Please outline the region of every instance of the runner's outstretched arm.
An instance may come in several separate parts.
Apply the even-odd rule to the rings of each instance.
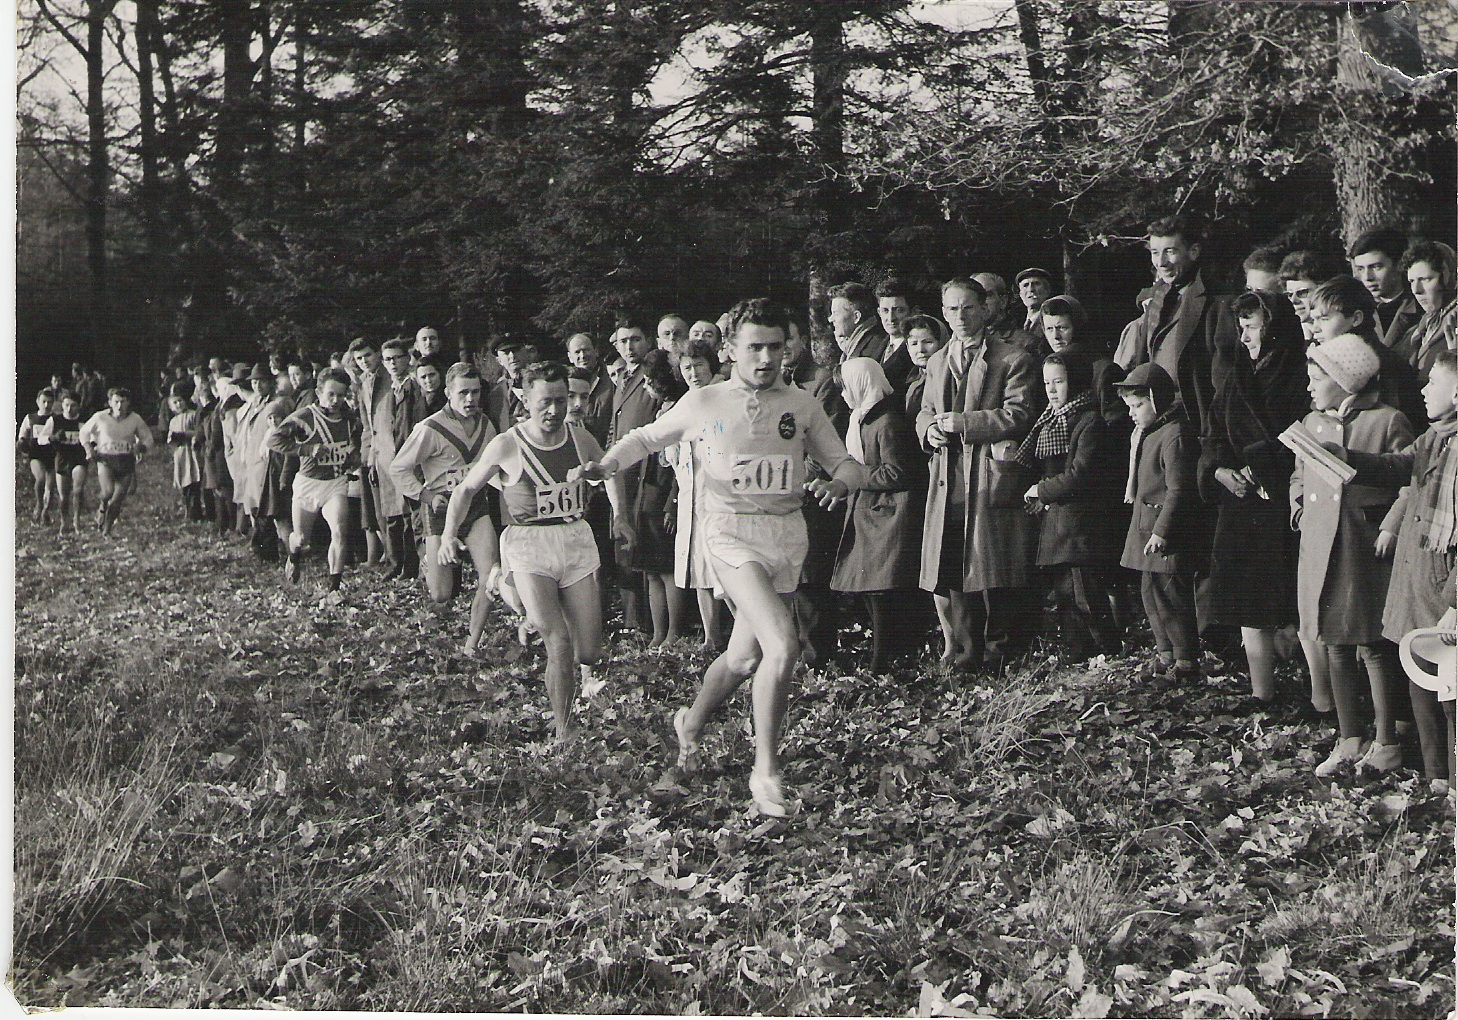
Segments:
[[[504,461],[515,454],[514,440],[505,433],[492,439],[479,459],[453,491],[442,530],[437,558],[441,565],[452,565],[458,560],[462,544],[457,536],[461,524],[473,500],[495,474],[502,470]],[[496,553],[487,569],[496,565]],[[488,526],[494,528],[487,516]]]

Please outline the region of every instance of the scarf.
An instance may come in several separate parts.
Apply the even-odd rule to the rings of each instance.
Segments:
[[[1458,314],[1458,298],[1433,313],[1426,313],[1414,329],[1414,335],[1420,339],[1412,357],[1414,365],[1421,365],[1428,356],[1433,347],[1441,341],[1446,343],[1447,339],[1446,333],[1452,328],[1452,322]]]
[[[1085,410],[1095,406],[1094,394],[1086,391],[1059,408],[1046,407],[1034,424],[1012,459],[1025,467],[1035,467],[1037,462],[1060,456],[1066,455],[1069,449],[1072,422]]]
[[[843,398],[851,410],[846,439],[847,452],[859,463],[865,464],[865,449],[860,429],[868,412],[878,403],[893,392],[880,364],[872,358],[851,358],[841,366],[842,392]]]
[[[1455,538],[1458,534],[1458,445],[1451,440],[1458,431],[1458,419],[1451,418],[1432,424],[1432,430],[1440,438],[1438,444],[1442,449],[1438,483],[1428,489],[1432,501],[1428,533],[1419,540],[1421,546],[1438,553],[1444,553],[1455,544]]]

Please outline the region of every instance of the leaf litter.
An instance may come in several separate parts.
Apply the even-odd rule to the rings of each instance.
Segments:
[[[1453,1010],[1453,816],[1412,773],[1315,780],[1321,735],[1297,719],[1229,714],[1240,685],[1221,676],[1173,694],[1139,689],[1133,661],[1036,659],[999,681],[959,679],[925,663],[885,679],[819,665],[798,677],[785,736],[788,780],[805,802],[794,820],[757,820],[747,808],[747,695],[704,733],[700,772],[678,775],[669,711],[691,698],[705,661],[687,645],[649,652],[633,636],[612,635],[595,696],[577,703],[585,736],[564,753],[549,745],[540,643],[522,648],[511,620],[496,614],[476,659],[461,657],[464,599],[441,623],[412,589],[352,574],[336,595],[309,581],[292,590],[244,549],[166,518],[146,489],[116,538],[79,537],[53,555],[32,535],[17,565],[16,992],[28,1004],[678,1013],[850,1013],[934,1016],[1435,1016]]]

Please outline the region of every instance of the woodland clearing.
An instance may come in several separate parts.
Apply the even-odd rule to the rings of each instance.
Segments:
[[[652,651],[619,634],[610,641],[605,690],[580,706],[587,736],[563,751],[551,748],[539,646],[522,653],[505,616],[493,616],[491,644],[472,662],[460,656],[464,603],[439,618],[419,591],[352,570],[341,593],[325,594],[315,564],[299,588],[198,524],[182,523],[155,459],[113,537],[67,537],[21,522],[16,543],[14,992],[23,1004],[632,1013],[1070,1016],[1442,1016],[1453,1010],[1453,812],[1416,772],[1316,780],[1322,735],[1293,717],[1227,715],[1240,681],[1227,675],[1179,692],[1138,689],[1134,661],[1067,663],[1045,654],[1001,679],[949,677],[931,664],[887,679],[816,667],[797,680],[786,737],[788,779],[805,801],[790,821],[760,820],[748,811],[743,704],[705,735],[703,772],[678,775],[669,712],[690,697],[705,663],[694,648]]]

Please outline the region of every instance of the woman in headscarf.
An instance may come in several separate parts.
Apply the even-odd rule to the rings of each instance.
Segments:
[[[871,672],[883,673],[895,657],[916,651],[923,639],[924,601],[918,590],[922,521],[928,481],[928,461],[917,445],[915,433],[879,363],[871,358],[851,358],[841,366],[842,394],[851,414],[846,440],[849,454],[866,467],[870,484],[851,494],[831,582],[835,591],[863,593],[873,622]]]
[[[1252,694],[1261,703],[1275,699],[1275,630],[1296,622],[1296,537],[1289,526],[1287,496],[1295,457],[1277,438],[1310,409],[1303,337],[1300,321],[1285,297],[1252,291],[1237,298],[1231,307],[1240,325],[1240,347],[1229,352],[1229,368],[1218,385],[1198,467],[1198,482],[1203,500],[1218,507],[1210,565],[1201,600],[1202,626],[1213,623],[1240,627],[1250,671]],[[1313,691],[1320,697],[1324,678],[1313,675]]]

